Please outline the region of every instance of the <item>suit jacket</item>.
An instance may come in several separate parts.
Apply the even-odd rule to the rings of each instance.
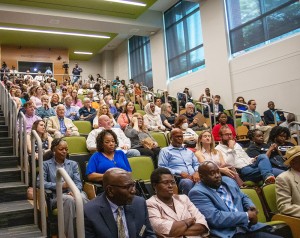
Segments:
[[[117,225],[112,212],[111,208],[104,192],[99,196],[87,203],[84,207],[85,229],[85,238],[118,238],[118,234]],[[135,196],[131,205],[124,206],[125,213],[129,237],[131,238],[140,237],[150,237],[154,238],[156,236],[152,228],[149,220],[148,213],[145,200],[141,197]],[[145,227],[143,234],[140,234],[144,225]]]
[[[288,215],[300,218],[300,176],[294,169],[290,169],[290,170],[284,172],[279,175],[276,179],[276,197],[278,210],[282,213],[286,215]]]
[[[193,187],[189,193],[190,199],[205,217],[211,230],[210,231],[211,234],[220,237],[233,237],[236,231],[236,227],[240,227],[247,231],[255,231],[267,225],[259,223],[248,227],[248,217],[246,212],[250,206],[255,206],[249,197],[243,193],[242,193],[235,181],[228,177],[224,176],[222,178],[222,184],[232,196],[233,202],[238,210],[238,212],[231,212],[228,208],[225,203],[216,192],[215,190],[205,185],[201,182]]]
[[[209,229],[205,218],[199,211],[186,195],[173,195],[173,199],[174,205],[176,212],[175,212],[168,206],[164,203],[155,195],[146,201],[149,213],[149,218],[152,226],[156,233],[161,237],[165,237],[169,234],[172,227],[174,221],[181,221],[185,219],[192,218],[192,217],[196,218],[196,223],[201,224],[205,226]]]
[[[51,116],[47,122],[47,131],[51,134],[55,133],[56,131],[60,131],[60,124],[57,116]],[[67,129],[71,129],[72,132],[71,133],[72,136],[79,136],[78,128],[74,125],[71,119],[64,117],[64,122]]]
[[[264,120],[267,125],[271,124],[275,124],[274,119],[274,115],[271,110],[268,110],[264,112]],[[283,112],[279,111],[275,112],[277,113],[281,122],[287,121],[286,120],[286,119]]]
[[[205,107],[204,111],[204,115],[207,119],[209,116],[209,112],[207,107]],[[219,112],[224,112],[224,108],[222,104],[219,103],[219,111],[217,112],[221,113]],[[209,105],[211,112],[212,113],[214,113],[214,105],[215,104],[211,103]]]

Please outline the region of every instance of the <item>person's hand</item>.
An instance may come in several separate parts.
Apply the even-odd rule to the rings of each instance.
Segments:
[[[72,112],[71,114],[70,112],[70,115],[75,116],[76,114],[76,112]]]
[[[131,120],[133,124],[137,123],[138,121],[136,117],[133,117]]]
[[[181,174],[180,174],[182,178],[187,179],[193,180],[192,177],[192,176],[185,172],[181,172]]]
[[[72,131],[70,128],[66,130],[65,136],[70,136]]]
[[[261,120],[258,124],[259,126],[263,126],[264,124],[263,120],[262,122]]]
[[[198,172],[195,172],[192,176],[192,180],[196,183],[200,181],[200,177]]]
[[[187,226],[187,228],[188,228],[195,224],[196,220],[194,217],[192,218],[190,218],[183,220]]]
[[[221,173],[222,173],[228,176],[229,177],[234,178],[236,173],[227,167],[223,167],[225,168],[220,168]]]
[[[278,145],[276,143],[272,143],[269,149],[272,151],[276,149],[277,149]]]
[[[234,140],[229,140],[228,145],[229,148],[232,149],[233,149],[236,143]]]
[[[68,184],[65,182],[62,184],[62,188],[63,190],[69,188]]]
[[[198,122],[198,118],[194,118],[193,120],[193,124],[197,124]]]
[[[130,149],[129,148],[128,146],[124,145],[121,147],[121,149],[126,150]]]
[[[67,194],[75,198],[73,193],[71,192],[70,192]]]
[[[258,218],[257,216],[258,212],[256,208],[254,207],[249,207],[248,212],[247,210],[249,220],[251,225],[253,225],[257,223],[258,222]]]

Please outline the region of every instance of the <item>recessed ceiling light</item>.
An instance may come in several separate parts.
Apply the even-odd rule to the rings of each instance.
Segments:
[[[91,55],[94,53],[90,52],[86,52],[74,51],[75,54],[82,54],[87,55]]]
[[[100,35],[86,34],[81,33],[67,32],[54,31],[42,30],[31,29],[23,28],[5,27],[0,26],[0,30],[17,31],[26,32],[41,33],[48,34],[61,35],[78,36],[82,37],[99,38],[103,38],[108,39],[111,37],[107,36]]]
[[[147,4],[138,2],[123,0],[104,0],[106,1],[119,3],[132,5],[141,6],[145,7]]]

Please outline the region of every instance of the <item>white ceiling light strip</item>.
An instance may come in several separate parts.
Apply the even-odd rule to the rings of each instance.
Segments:
[[[94,53],[90,52],[86,52],[74,51],[75,54],[80,54],[87,55],[91,55]]]
[[[99,35],[87,34],[80,33],[66,32],[53,31],[43,30],[28,29],[24,28],[5,27],[0,26],[0,30],[17,31],[25,32],[40,33],[49,34],[60,35],[77,36],[83,37],[98,38],[110,39],[110,37],[108,36]]]
[[[145,7],[147,5],[144,3],[137,2],[122,0],[106,0],[104,1],[119,3],[126,4],[130,5],[141,6]]]

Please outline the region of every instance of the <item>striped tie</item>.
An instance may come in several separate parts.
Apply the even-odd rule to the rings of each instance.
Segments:
[[[124,224],[123,225],[122,214],[122,208],[120,207],[118,207],[117,212],[117,222],[118,234],[118,238],[126,238]]]

